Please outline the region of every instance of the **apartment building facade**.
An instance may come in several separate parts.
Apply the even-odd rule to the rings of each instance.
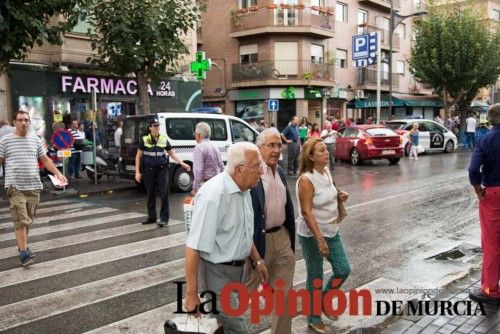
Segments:
[[[43,138],[48,139],[52,131],[52,124],[63,119],[66,124],[69,120],[88,121],[92,120],[92,91],[97,90],[97,117],[101,132],[113,132],[118,119],[138,113],[139,105],[136,79],[132,77],[118,77],[89,64],[87,60],[92,54],[89,37],[85,34],[90,25],[81,21],[72,31],[64,34],[63,45],[44,44],[35,47],[29,51],[26,59],[22,61],[12,60],[10,65],[11,75],[0,75],[0,119],[12,119],[15,111],[22,109],[31,113],[33,132]],[[172,111],[185,111],[201,106],[201,85],[193,78],[164,78],[166,79],[150,83],[150,92],[151,112]],[[196,32],[194,30],[184,37],[191,53],[183,59],[183,64],[189,64],[196,52],[197,42]]]
[[[313,123],[321,123],[323,95],[327,94],[326,117],[365,119],[375,114],[376,70],[374,64],[364,68],[354,68],[352,58],[352,36],[376,31],[380,32],[383,57],[387,58],[389,51],[390,2],[386,0],[303,0],[211,0],[202,21],[202,31],[199,46],[214,63],[214,68],[208,74],[204,86],[203,105],[220,107],[226,112],[245,119],[262,119],[281,128],[286,125],[291,116],[307,117]],[[417,113],[430,118],[439,111],[440,101],[430,95],[432,91],[412,78],[408,70],[412,33],[411,20],[406,20],[396,28],[393,37],[393,72],[394,112],[397,117]],[[393,0],[395,10],[405,15],[414,12],[416,8],[411,0]],[[388,63],[382,63],[382,94],[387,95],[389,88]],[[279,112],[268,112],[267,102],[271,99],[279,100]],[[389,119],[388,100],[385,95],[381,119]]]

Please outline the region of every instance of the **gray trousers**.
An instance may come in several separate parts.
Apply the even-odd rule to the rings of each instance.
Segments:
[[[220,313],[216,317],[219,323],[223,326],[225,334],[247,334],[249,331],[245,317],[242,315],[239,317],[231,317],[223,313],[220,301],[220,292],[225,285],[232,282],[243,282],[244,266],[240,267],[216,264],[200,259],[199,270],[199,280],[201,291],[211,290],[217,295],[217,308]],[[234,292],[231,295],[231,304],[233,308],[237,308],[239,301],[238,294]]]
[[[288,144],[287,143],[288,151],[288,163],[287,167],[288,173],[296,173],[298,169],[299,158],[300,150],[300,144],[296,142],[292,142]]]

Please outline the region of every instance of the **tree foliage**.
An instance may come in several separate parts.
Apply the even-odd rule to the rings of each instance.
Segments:
[[[108,0],[106,1],[96,1],[89,11],[88,21],[94,26],[97,33],[91,36],[91,46],[98,54],[90,61],[101,65],[117,74],[124,75],[134,73],[137,77],[142,113],[149,113],[149,96],[147,90],[148,81],[164,77],[167,73],[167,69],[177,68],[180,56],[189,53],[183,39],[190,30],[195,29],[201,17],[201,8],[196,1],[188,0]]]
[[[462,119],[465,119],[468,107],[481,88],[495,83],[500,75],[500,31],[497,24],[492,24],[483,14],[470,8],[458,8],[451,6],[446,6],[439,8],[434,8],[430,13],[415,25],[416,42],[411,52],[410,71],[418,81],[429,84],[443,97],[452,104],[458,104],[462,113]]]
[[[81,1],[73,0],[36,0],[28,1],[6,0],[0,0],[0,73],[5,72],[8,68],[10,59],[16,59],[21,60],[25,58],[28,50],[36,44],[40,46],[45,42],[53,44],[62,44],[61,34],[72,29],[77,22],[79,11],[78,5]],[[58,22],[50,20],[56,17],[60,17],[64,19]]]

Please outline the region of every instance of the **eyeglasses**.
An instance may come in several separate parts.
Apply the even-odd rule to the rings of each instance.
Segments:
[[[252,169],[254,171],[259,171],[259,170],[264,168],[265,163],[262,161],[257,164],[252,166],[248,166],[243,164],[239,165],[240,166]]]
[[[283,147],[282,143],[270,143],[266,144],[263,144],[263,146],[265,146],[269,148],[270,149],[277,149],[281,150]]]

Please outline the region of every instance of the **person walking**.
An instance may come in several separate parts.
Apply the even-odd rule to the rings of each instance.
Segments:
[[[419,144],[419,123],[413,123],[413,125],[412,129],[408,132],[410,146],[409,159],[411,159],[418,160],[418,156],[417,147]]]
[[[222,161],[221,154],[218,148],[210,141],[211,129],[209,125],[205,122],[201,122],[196,125],[195,132],[195,139],[197,143],[194,149],[193,158],[193,173],[194,177],[192,190],[190,194],[194,195],[198,191],[202,184],[221,172],[224,168]]]
[[[20,262],[23,267],[30,265],[34,263],[33,259],[34,255],[28,247],[28,238],[30,227],[33,222],[34,218],[39,202],[41,189],[43,188],[40,178],[38,167],[38,159],[42,162],[45,168],[52,173],[63,184],[67,184],[67,180],[54,165],[51,160],[47,156],[44,146],[40,138],[34,135],[28,134],[30,127],[30,122],[29,113],[22,111],[18,111],[15,116],[15,132],[6,135],[0,138],[0,164],[5,163],[5,185],[7,196],[9,200],[12,217],[18,249],[20,253]]]
[[[187,239],[185,251],[185,276],[186,280],[185,309],[199,315],[200,298],[198,294],[200,285],[201,291],[213,291],[217,297],[216,306],[219,312],[216,316],[217,320],[222,324],[225,334],[247,334],[249,330],[244,316],[234,317],[224,313],[220,303],[221,299],[220,293],[225,285],[232,282],[242,283],[244,272],[244,264],[249,256],[259,272],[260,281],[264,283],[268,278],[266,267],[253,242],[254,226],[254,215],[250,189],[256,186],[263,172],[263,162],[258,149],[254,144],[246,142],[238,142],[230,147],[227,154],[227,166],[226,170],[204,183],[195,196],[191,227]],[[238,307],[239,301],[238,293],[231,293],[230,302],[233,307]],[[204,296],[210,298],[210,294]]]
[[[264,259],[268,272],[269,282],[272,288],[278,289],[275,284],[277,279],[284,279],[285,285],[280,288],[286,291],[292,288],[295,265],[295,223],[293,203],[287,185],[283,169],[278,165],[282,144],[279,132],[275,129],[267,129],[257,136],[256,143],[264,162],[262,175],[256,187],[251,190],[252,203],[254,214],[254,230],[253,239],[260,257]],[[291,334],[292,318],[286,314],[282,316],[273,315],[271,322],[271,334]],[[253,270],[247,281],[247,288],[256,289],[261,281],[257,271]]]
[[[283,139],[287,144],[288,162],[287,167],[288,171],[288,175],[296,175],[298,168],[298,158],[300,151],[299,139],[298,130],[298,120],[297,116],[293,116],[290,120],[290,124],[284,129],[281,135]]]
[[[81,159],[83,144],[84,139],[85,141],[85,136],[79,129],[79,125],[77,119],[71,122],[71,126],[69,130],[72,135],[74,140],[71,149],[71,156],[68,161],[68,177],[72,179],[75,178],[81,178],[80,174],[81,168]]]
[[[332,288],[337,289],[342,285],[350,273],[350,266],[337,225],[343,218],[345,211],[343,204],[348,198],[348,193],[344,191],[339,191],[334,184],[328,167],[329,163],[329,153],[325,144],[320,139],[312,138],[305,143],[300,158],[301,162],[300,173],[296,185],[296,192],[299,205],[299,212],[300,216],[297,222],[297,232],[302,249],[307,271],[306,289],[312,294],[314,289],[313,280],[318,279],[323,280],[323,257],[329,262],[333,272],[322,290],[323,295]],[[308,315],[307,319],[308,327],[319,333],[325,333],[325,326],[320,316],[314,315]],[[314,309],[312,300],[310,310]]]
[[[469,173],[469,179],[479,200],[479,212],[481,236],[481,245],[483,252],[483,256],[481,280],[481,290],[478,292],[473,292],[469,295],[472,300],[479,301],[495,305],[500,305],[500,291],[499,287],[500,273],[500,104],[497,103],[489,108],[487,115],[488,121],[493,127],[491,131],[487,133],[478,140],[474,149],[468,171]]]
[[[329,153],[329,167],[331,170],[334,169],[335,161],[335,148],[336,140],[338,133],[338,132],[332,129],[332,124],[333,123],[329,122],[325,124],[325,128],[321,133],[321,138],[326,145]]]
[[[466,142],[464,146],[464,150],[466,151],[470,149],[472,151],[474,147],[475,143],[475,135],[477,123],[477,121],[474,115],[473,114],[469,114],[469,116],[466,120],[466,129],[465,136]]]
[[[190,171],[190,166],[180,160],[168,141],[167,136],[159,133],[160,122],[156,119],[149,121],[149,133],[141,138],[135,160],[135,179],[139,184],[143,179],[147,192],[148,201],[147,199],[148,219],[141,224],[149,224],[156,223],[159,227],[163,227],[167,225],[169,220],[169,187],[170,189],[169,156],[185,170]],[[157,223],[156,207],[156,190],[158,186],[161,200],[160,221]]]

